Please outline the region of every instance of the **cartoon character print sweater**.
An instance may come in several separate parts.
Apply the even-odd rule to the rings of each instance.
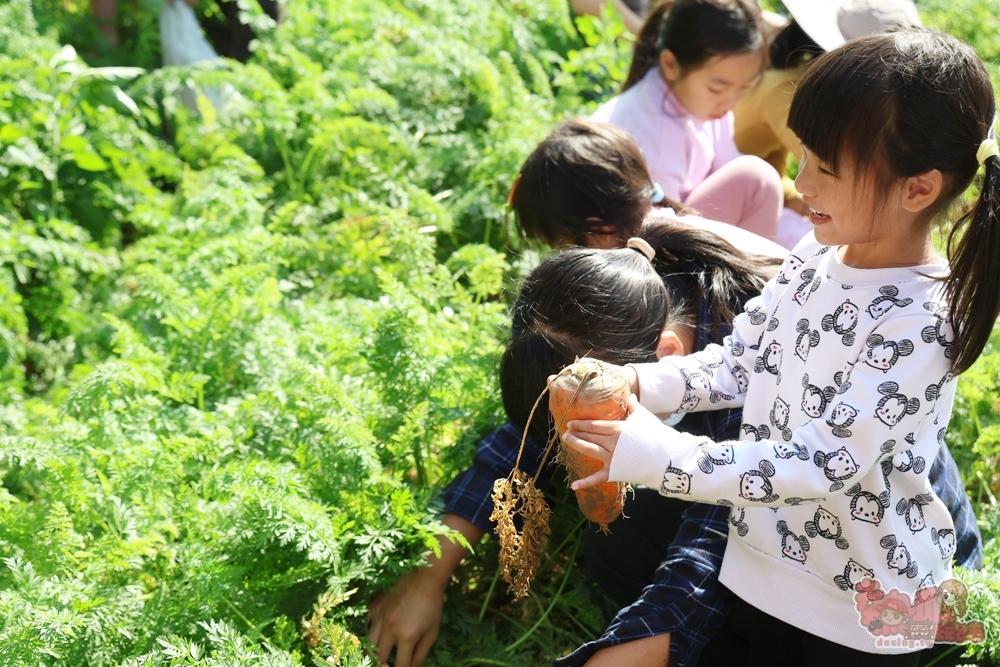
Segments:
[[[945,263],[919,267],[863,270],[842,264],[835,249],[818,245],[811,234],[796,247],[777,275],[734,322],[733,336],[696,354],[637,365],[640,402],[651,412],[637,411],[627,421],[610,464],[610,480],[636,482],[661,489],[661,493],[695,501],[731,504],[742,519],[741,530],[731,529],[720,580],[741,598],[769,614],[826,639],[869,653],[903,653],[917,648],[882,646],[860,623],[853,590],[866,577],[911,595],[920,587],[948,579],[954,546],[952,518],[928,485],[929,462],[937,455],[950,414],[956,383],[949,370],[953,339],[938,278],[948,270]],[[668,428],[650,414],[740,406],[744,408],[740,442],[715,443]]]

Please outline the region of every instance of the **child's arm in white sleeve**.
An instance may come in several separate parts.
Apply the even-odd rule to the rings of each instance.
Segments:
[[[767,332],[769,306],[776,284],[772,279],[765,286],[761,295],[750,300],[742,313],[734,319],[732,335],[726,337],[722,345],[711,344],[701,351],[685,356],[668,356],[655,363],[629,365],[637,372],[640,404],[656,414],[709,410],[742,406],[753,372],[754,361],[759,347]]]
[[[890,343],[905,351],[887,368],[871,366],[862,355],[839,389],[815,387],[824,400],[822,413],[790,433],[772,432],[764,439],[719,443],[669,428],[647,412],[638,409],[629,417],[614,446],[608,472],[611,481],[629,481],[661,489],[661,493],[682,494],[686,499],[714,502],[724,499],[738,506],[757,504],[780,506],[805,499],[820,501],[853,485],[886,459],[913,447],[913,441],[926,436],[937,415],[936,397],[949,392],[954,382],[944,348],[935,341],[924,342],[920,330],[933,321],[918,314],[891,318],[868,339],[879,337],[877,344]],[[814,393],[801,391],[806,378],[788,378],[783,385],[788,387],[788,396],[777,395],[792,410],[816,410],[816,406],[806,402]]]

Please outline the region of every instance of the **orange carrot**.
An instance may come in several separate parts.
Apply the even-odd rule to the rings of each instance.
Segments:
[[[549,409],[556,424],[556,433],[560,436],[560,450],[557,458],[567,469],[571,482],[593,474],[602,468],[603,464],[597,460],[579,453],[563,444],[561,438],[567,423],[572,420],[624,420],[627,416],[627,405],[630,392],[627,380],[614,367],[599,361],[586,359],[577,362],[560,372],[549,385]],[[576,492],[578,503],[585,516],[607,533],[607,526],[621,515],[627,484],[608,482]]]
[[[546,392],[550,395],[549,406],[558,430],[549,439],[537,472],[532,478],[518,468],[529,430],[526,425],[514,467],[508,477],[495,480],[491,496],[494,506],[490,519],[497,522],[496,531],[499,538],[501,574],[516,600],[527,595],[530,584],[540,564],[539,555],[544,548],[549,534],[548,523],[550,512],[541,490],[535,485],[552,448],[568,421],[575,419],[624,419],[627,415],[627,405],[630,392],[627,381],[614,367],[599,361],[586,359],[566,367],[548,385],[536,401],[528,417],[529,425]],[[578,503],[587,518],[600,525],[602,531],[609,532],[607,526],[621,514],[627,483],[607,483],[576,492]],[[603,466],[600,462],[561,445],[556,458],[567,468],[571,482],[598,471]],[[519,532],[516,517],[521,518],[521,528]]]

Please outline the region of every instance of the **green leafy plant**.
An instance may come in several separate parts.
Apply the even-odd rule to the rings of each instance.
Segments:
[[[284,23],[263,29],[250,63],[158,70],[157,0],[123,0],[119,16],[123,47],[104,47],[83,1],[14,0],[0,6],[0,524],[0,655],[9,665],[369,665],[364,620],[368,599],[424,560],[448,531],[440,522],[439,490],[471,460],[476,441],[504,420],[494,376],[513,284],[538,256],[509,249],[503,204],[521,161],[559,118],[585,112],[615,90],[627,68],[631,42],[614,13],[572,20],[563,1],[483,3],[476,0],[301,0],[287,3]],[[480,544],[450,583],[442,633],[428,665],[538,665],[597,635],[615,611],[585,572],[580,553],[581,519],[567,490],[553,496],[552,533],[529,598],[513,603],[498,582],[496,541]],[[988,569],[970,577],[975,614],[997,618],[997,564],[998,350],[993,344],[960,384],[950,442],[982,512]],[[967,659],[995,663],[998,643],[994,634]],[[958,21],[946,6],[926,2],[929,16]],[[216,91],[226,104],[216,109],[204,92]],[[179,94],[200,91],[191,110]],[[970,38],[992,39],[965,22]],[[257,2],[242,7],[259,18]]]

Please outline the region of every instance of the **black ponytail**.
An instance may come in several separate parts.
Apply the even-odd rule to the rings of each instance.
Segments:
[[[635,85],[654,67],[658,66],[661,52],[667,49],[672,51],[683,71],[697,67],[713,56],[748,53],[765,49],[765,32],[761,11],[754,0],[661,0],[649,13],[637,38],[628,75],[621,89],[621,93]],[[761,71],[768,65],[765,52],[762,56]]]
[[[624,92],[640,81],[650,69],[658,65],[660,51],[659,42],[660,28],[676,0],[662,0],[649,11],[635,42],[632,59],[627,77],[621,87],[620,92]]]
[[[953,370],[957,373],[965,371],[973,364],[987,344],[1000,310],[1000,278],[997,264],[1000,259],[1000,158],[995,156],[985,159],[984,174],[979,197],[972,209],[957,221],[950,234],[948,244],[951,273],[946,282],[946,293],[949,300],[949,317],[957,335],[952,361]]]
[[[671,305],[666,326],[693,325],[697,319],[700,300],[705,297],[711,318],[709,340],[720,342],[724,332],[749,299],[759,294],[767,280],[776,274],[781,264],[781,259],[746,254],[715,234],[685,223],[671,216],[652,213],[645,221],[640,234],[656,251],[654,266],[668,291]]]
[[[665,327],[695,326],[702,296],[713,318],[709,339],[719,343],[732,319],[779,269],[780,260],[746,255],[716,235],[684,223],[664,213],[652,213],[644,223],[640,234],[657,251],[652,263],[640,252],[630,248],[611,250],[571,249],[546,258],[525,280],[511,310],[511,336],[500,362],[500,386],[507,417],[522,428],[549,375],[556,373],[581,355],[619,364],[655,361],[658,341]],[[548,437],[547,402],[542,402],[529,430],[532,436],[542,442]]]

